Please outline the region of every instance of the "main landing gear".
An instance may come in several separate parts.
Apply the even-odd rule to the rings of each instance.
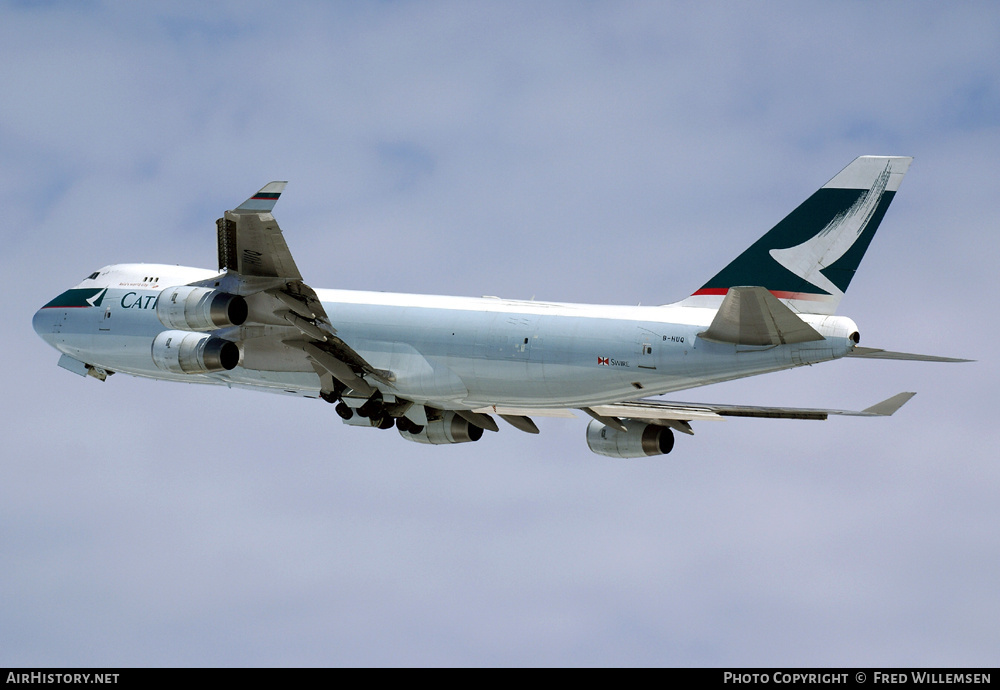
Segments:
[[[386,430],[395,427],[403,431],[413,434],[418,434],[423,431],[424,427],[413,422],[404,416],[392,414],[395,410],[387,409],[380,391],[376,390],[366,402],[355,410],[345,403],[342,396],[347,388],[341,385],[333,391],[320,393],[320,397],[328,403],[336,404],[335,411],[344,421],[350,420],[356,415],[364,419],[368,419],[372,427]],[[398,408],[395,404],[391,406]]]

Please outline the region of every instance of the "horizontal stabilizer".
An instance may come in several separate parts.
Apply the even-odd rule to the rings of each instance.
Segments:
[[[805,322],[763,287],[732,287],[728,291],[709,329],[699,334],[703,339],[740,345],[759,346],[787,344],[823,340],[823,336]]]
[[[916,361],[939,362],[949,362],[953,363],[962,362],[971,362],[976,360],[926,355],[887,351],[882,349],[860,347],[856,347],[845,356],[851,357],[875,359]]]

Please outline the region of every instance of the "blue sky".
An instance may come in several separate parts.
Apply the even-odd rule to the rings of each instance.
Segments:
[[[2,264],[12,297],[4,301],[4,457],[0,478],[0,664],[7,665],[997,665],[1000,645],[997,431],[995,420],[997,327],[991,302],[998,248],[997,153],[1000,149],[1000,13],[993,4],[816,3],[283,3],[90,3],[0,3],[0,199],[6,212]],[[583,420],[541,420],[538,438],[506,429],[475,444],[425,449],[390,432],[348,428],[321,402],[114,377],[103,384],[67,374],[29,326],[34,309],[102,265],[138,261],[214,266],[214,219],[274,178],[290,182],[275,212],[305,278],[313,286],[625,304],[671,302],[686,296],[859,154],[913,155],[915,160],[839,311],[858,322],[865,346],[975,358],[965,366],[850,360],[681,393],[680,400],[858,408],[907,389],[919,394],[891,420],[737,421],[700,426],[666,458],[614,462],[586,450]]]

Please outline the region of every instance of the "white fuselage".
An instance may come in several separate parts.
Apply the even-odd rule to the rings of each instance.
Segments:
[[[572,408],[633,399],[839,358],[853,350],[854,322],[842,316],[801,315],[825,340],[778,346],[742,346],[710,341],[698,336],[711,324],[717,309],[674,305],[643,307],[588,305],[485,298],[450,297],[338,290],[316,290],[338,336],[373,366],[388,373],[387,382],[370,381],[388,395],[445,409],[473,409],[489,405],[542,408]],[[60,296],[93,294],[85,301],[58,298],[35,313],[33,326],[42,338],[71,358],[106,370],[159,379],[229,385],[314,397],[321,392],[321,377],[300,350],[283,347],[264,349],[254,346],[267,327],[234,328],[220,334],[241,346],[241,365],[229,371],[207,374],[171,373],[156,367],[150,352],[154,338],[167,329],[157,317],[156,301],[165,288],[213,278],[215,271],[172,266],[133,264],[111,267]]]

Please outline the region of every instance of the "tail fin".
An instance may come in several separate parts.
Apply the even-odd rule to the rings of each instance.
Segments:
[[[718,308],[730,287],[745,286],[763,286],[794,310],[801,313],[834,314],[911,162],[911,157],[863,156],[857,158],[691,296],[679,304]]]

